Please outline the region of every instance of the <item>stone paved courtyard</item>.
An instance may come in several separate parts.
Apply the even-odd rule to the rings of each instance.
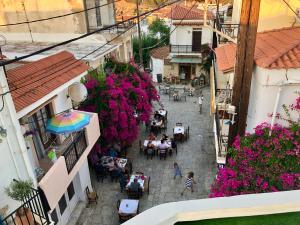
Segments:
[[[133,171],[140,171],[151,177],[150,188],[150,195],[144,194],[140,201],[140,212],[162,203],[185,200],[203,198],[207,198],[209,193],[209,189],[216,172],[215,153],[213,141],[212,124],[212,119],[210,115],[210,96],[209,88],[207,87],[203,90],[204,98],[203,109],[202,114],[199,113],[197,97],[187,97],[187,101],[175,102],[169,99],[168,95],[161,94],[161,101],[168,112],[168,125],[167,134],[171,136],[173,128],[176,122],[182,122],[185,127],[190,126],[190,137],[188,141],[178,145],[178,155],[174,154],[165,160],[160,160],[156,157],[147,160],[145,156],[139,153],[138,139],[128,151],[128,157],[132,159],[133,163]],[[119,224],[116,204],[118,199],[126,198],[126,193],[120,193],[119,183],[112,183],[109,179],[105,179],[103,183],[96,181],[94,173],[91,170],[92,184],[99,197],[98,204],[86,208],[85,203],[80,203],[70,218],[69,225],[79,225],[83,224],[90,225],[115,225]],[[184,187],[185,178],[173,180],[173,163],[176,162],[181,166],[184,177],[190,171],[194,171],[196,184],[194,193],[187,191],[182,197],[180,194]],[[142,125],[139,139],[143,141],[148,134]],[[159,104],[154,107],[158,108]]]

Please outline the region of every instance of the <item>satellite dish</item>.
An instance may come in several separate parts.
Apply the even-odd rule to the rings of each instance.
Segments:
[[[79,103],[83,101],[87,98],[88,93],[86,87],[81,83],[77,82],[69,86],[68,90],[68,94],[72,101]]]

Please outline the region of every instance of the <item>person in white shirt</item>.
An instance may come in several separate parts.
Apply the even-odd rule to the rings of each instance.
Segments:
[[[200,115],[202,113],[202,109],[203,99],[204,98],[203,95],[200,95],[198,102],[199,104],[199,109]]]
[[[160,141],[162,142],[158,145],[158,149],[161,150],[165,150],[171,147],[164,139]]]

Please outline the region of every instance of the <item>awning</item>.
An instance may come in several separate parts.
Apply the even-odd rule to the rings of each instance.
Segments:
[[[172,58],[170,62],[173,63],[185,63],[198,64],[202,63],[202,62],[201,58]]]

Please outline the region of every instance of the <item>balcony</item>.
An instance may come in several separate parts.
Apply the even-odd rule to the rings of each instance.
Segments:
[[[194,53],[198,54],[201,53],[202,46],[185,45],[170,45],[170,52],[173,53]]]
[[[69,183],[76,175],[84,163],[86,163],[87,157],[91,150],[94,145],[97,141],[100,136],[100,130],[98,118],[98,115],[94,113],[87,113],[91,116],[90,123],[82,131],[77,133],[68,141],[63,143],[60,147],[63,151],[57,159],[51,166],[46,173],[39,182],[39,185],[45,194],[51,209],[55,207],[60,198],[68,187]]]
[[[32,190],[28,197],[24,200],[23,204],[16,209],[4,218],[3,217],[2,221],[0,217],[0,224],[7,225],[24,225],[31,224],[42,225],[46,225],[53,224],[49,219],[48,215],[46,211],[46,207],[40,196],[39,190],[33,189]],[[19,215],[19,211],[25,212],[24,215]]]
[[[237,39],[238,34],[240,25],[238,24],[223,23],[219,23],[221,24],[218,24],[218,30],[222,32],[230,37],[234,39]],[[220,43],[224,43],[228,42],[227,39],[220,37],[219,41]]]

